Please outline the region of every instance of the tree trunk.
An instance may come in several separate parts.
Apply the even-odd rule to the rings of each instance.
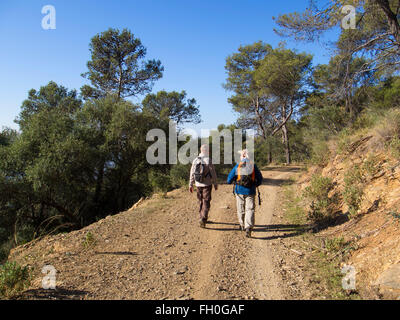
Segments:
[[[18,244],[18,237],[17,228],[18,218],[16,218],[14,225],[14,243],[16,247]]]
[[[285,150],[286,159],[286,163],[288,166],[291,162],[290,146],[289,144],[288,133],[287,129],[286,124],[282,126],[283,137]]]
[[[261,114],[260,111],[259,99],[257,96],[255,103],[255,110],[257,118],[257,122],[260,130],[261,130],[264,140],[268,139],[267,138],[266,130],[263,123],[263,119]]]
[[[346,93],[345,102],[345,108],[349,115],[349,120],[348,118],[349,124],[355,123],[354,122],[358,114],[355,104],[353,102],[352,95],[350,91],[350,90]]]
[[[285,105],[282,105],[281,113],[284,120],[282,121],[284,121],[281,128],[282,132],[283,144],[284,144],[286,160],[286,164],[289,165],[291,161],[290,152],[289,142],[288,135],[287,126],[286,124],[289,118],[290,118],[291,112],[288,118]],[[293,110],[293,108],[290,109]]]
[[[268,164],[271,164],[272,162],[272,146],[271,141],[268,141]]]
[[[122,81],[123,81],[122,77],[123,73],[122,69],[122,65],[120,63],[119,68],[119,73],[118,94],[118,99],[122,98],[121,97],[122,89]]]
[[[397,43],[397,45],[400,45],[400,27],[396,13],[391,10],[390,4],[388,0],[376,0],[374,1],[378,4],[385,14],[388,20],[388,25],[391,32]]]

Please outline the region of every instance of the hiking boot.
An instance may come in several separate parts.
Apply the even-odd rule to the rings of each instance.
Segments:
[[[251,238],[251,230],[252,229],[248,228],[246,230],[246,236],[247,238]]]

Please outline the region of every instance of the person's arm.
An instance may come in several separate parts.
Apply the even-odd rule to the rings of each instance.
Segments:
[[[234,181],[236,174],[236,172],[237,164],[231,171],[228,176],[227,181],[228,184],[230,184]]]
[[[212,184],[214,185],[215,190],[219,189],[218,188],[217,176],[216,173],[215,168],[213,164],[210,164],[210,168],[212,180]]]
[[[195,182],[194,177],[195,165],[195,161],[193,161],[190,172],[189,183],[189,191],[192,192],[193,192],[193,186]]]
[[[263,181],[263,177],[261,172],[259,170],[257,166],[256,165],[254,166],[255,170],[256,185],[257,187],[261,185]]]

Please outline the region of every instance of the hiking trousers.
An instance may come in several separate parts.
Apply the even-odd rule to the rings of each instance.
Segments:
[[[248,229],[252,230],[254,226],[255,222],[255,195],[244,195],[236,194],[237,206],[237,213],[239,221],[240,226],[245,227],[243,228]]]
[[[197,197],[199,205],[199,219],[202,221],[206,222],[208,219],[208,215],[210,208],[211,197],[212,189],[212,185],[204,187],[196,187],[197,189]]]

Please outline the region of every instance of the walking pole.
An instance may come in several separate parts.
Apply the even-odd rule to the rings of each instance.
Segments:
[[[261,205],[261,201],[262,203],[259,189],[257,186],[258,196],[258,200],[260,207]]]

